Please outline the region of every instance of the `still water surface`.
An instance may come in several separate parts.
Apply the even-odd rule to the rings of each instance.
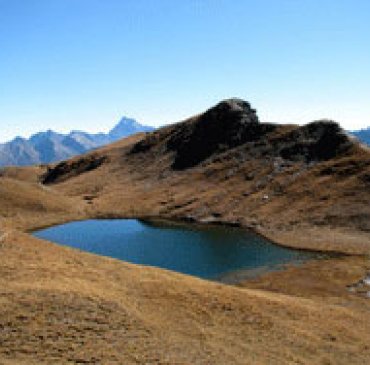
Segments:
[[[115,258],[134,263],[159,267],[204,278],[217,280],[228,274],[242,270],[265,268],[272,271],[283,264],[301,262],[317,256],[317,254],[280,247],[271,243],[265,239],[241,229],[217,226],[210,226],[167,224],[159,224],[149,223],[133,219],[117,219],[115,220],[87,220],[60,225],[35,232],[35,236],[64,245],[101,255]]]

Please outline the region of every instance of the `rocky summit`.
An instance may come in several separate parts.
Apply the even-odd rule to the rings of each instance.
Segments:
[[[162,149],[174,154],[172,168],[176,170],[181,170],[195,166],[211,157],[232,149],[239,146],[244,145],[245,155],[279,157],[289,160],[310,162],[327,160],[348,151],[354,143],[336,122],[326,120],[316,121],[305,126],[292,128],[283,134],[275,133],[282,128],[276,124],[260,123],[255,110],[245,101],[235,98],[222,101],[205,112],[184,122],[176,124],[173,128],[166,128],[149,135],[134,146],[132,150],[133,153],[145,152],[162,144]]]

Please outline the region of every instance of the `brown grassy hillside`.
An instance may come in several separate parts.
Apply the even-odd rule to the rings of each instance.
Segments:
[[[346,135],[336,123],[328,121],[315,122],[303,127],[288,125],[274,125],[259,123],[255,112],[247,103],[232,99],[221,103],[203,114],[143,136],[141,140],[126,140],[113,146],[55,166],[44,177],[45,183],[52,183],[55,189],[73,197],[84,197],[88,204],[89,214],[97,216],[159,216],[209,222],[213,221],[232,222],[251,228],[279,243],[299,247],[363,253],[370,252],[370,152]]]
[[[221,103],[200,115],[149,134],[136,135],[110,146],[56,165],[23,169],[11,168],[0,172],[0,364],[347,364],[367,364],[370,360],[370,302],[364,295],[364,288],[351,292],[347,289],[362,279],[370,269],[367,257],[347,257],[310,263],[233,286],[227,286],[155,268],[142,267],[77,251],[33,238],[26,231],[33,228],[87,217],[156,217],[185,219],[191,221],[232,223],[251,228],[280,243],[292,246],[368,254],[370,246],[370,178],[370,152],[348,137],[334,122],[320,121],[302,127],[291,125],[280,126],[260,123],[254,110],[245,102],[233,99]]]

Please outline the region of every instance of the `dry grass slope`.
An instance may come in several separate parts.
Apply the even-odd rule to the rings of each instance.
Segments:
[[[348,293],[347,286],[361,279],[370,268],[366,257],[351,257],[310,263],[305,266],[267,275],[237,287],[213,283],[163,270],[134,265],[80,252],[35,239],[26,232],[36,227],[91,217],[149,217],[176,218],[206,222],[228,222],[251,228],[284,245],[356,253],[369,253],[370,152],[345,137],[332,123],[303,127],[258,125],[249,106],[233,100],[206,113],[147,135],[137,135],[82,157],[75,158],[62,165],[1,171],[0,183],[0,364],[64,364],[69,363],[144,364],[364,364],[370,361],[370,302],[360,294]],[[189,161],[182,154],[190,148],[203,148],[201,141],[207,131],[215,136],[211,145]],[[225,119],[233,125],[223,141],[218,140],[213,128],[225,128]],[[327,152],[316,149],[328,138],[327,132],[336,141]],[[53,176],[52,185],[40,184],[51,172]],[[253,138],[248,137],[249,127],[253,129]],[[94,165],[94,158],[102,162]]]

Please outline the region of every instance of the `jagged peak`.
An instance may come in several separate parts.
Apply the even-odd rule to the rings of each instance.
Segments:
[[[135,119],[124,116],[123,116],[117,124],[118,125],[123,125],[121,124],[128,125],[138,126],[140,125]]]
[[[144,132],[151,131],[155,128],[152,127],[143,125],[138,122],[134,119],[126,117],[122,117],[115,127],[110,130],[109,135],[113,138],[121,138],[128,135],[139,132]]]

